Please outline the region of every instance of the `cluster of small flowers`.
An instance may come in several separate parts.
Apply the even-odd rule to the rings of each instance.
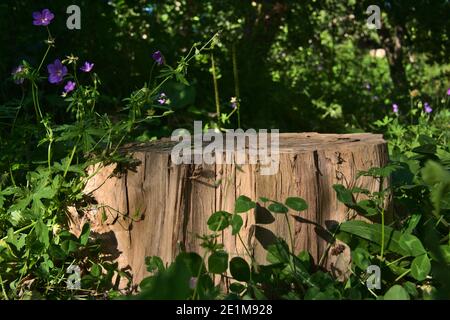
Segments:
[[[68,74],[68,69],[60,59],[55,59],[54,62],[47,66],[48,76],[48,81],[52,84],[60,85]],[[32,14],[34,26],[43,26],[47,27],[56,16],[48,9],[43,9],[42,11],[34,12]],[[16,84],[24,84],[26,69],[24,65],[20,65],[12,70],[12,75]],[[75,90],[77,83],[71,80],[68,80],[65,85],[62,95],[64,98],[69,93]],[[151,55],[153,59],[158,66],[161,66],[165,64],[165,60],[163,54],[158,50]],[[165,105],[170,104],[170,101],[164,92],[160,94],[157,100],[160,105]],[[86,61],[80,69],[83,72],[87,73],[91,72],[95,64],[93,63]],[[233,109],[238,108],[238,102],[236,97],[232,97],[230,102]],[[67,60],[69,64],[74,63],[78,58],[71,56],[69,56]]]
[[[432,113],[433,109],[432,108],[428,102],[424,102],[423,108],[424,106],[424,112],[428,114],[431,113]],[[397,114],[398,112],[399,114],[399,108],[398,104],[394,103],[392,106],[392,111]],[[415,97],[418,95],[418,91],[417,90],[413,90],[411,93],[412,96]],[[446,93],[448,97],[449,95],[450,97],[450,88],[448,88]]]
[[[47,70],[49,75],[47,80],[52,84],[59,84],[63,82],[64,77],[68,74],[68,69],[59,59],[55,59],[53,63],[47,66]],[[49,9],[45,9],[40,12],[33,12],[33,24],[36,26],[48,26],[54,18],[55,16]],[[20,65],[12,70],[12,75],[16,84],[23,84],[24,80],[25,80],[24,76],[26,71],[24,65]],[[68,80],[64,87],[63,96],[65,96],[71,91],[75,90],[76,82]],[[91,72],[95,64],[86,61],[80,70],[86,73]]]

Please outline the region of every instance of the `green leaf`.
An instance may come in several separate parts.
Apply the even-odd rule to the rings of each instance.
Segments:
[[[392,163],[390,164],[385,166],[380,168],[381,167],[373,167],[371,168],[367,171],[362,171],[358,172],[357,177],[358,178],[361,176],[382,177],[389,177],[392,173],[401,168],[400,164]]]
[[[408,293],[402,286],[398,285],[394,285],[386,292],[384,296],[384,300],[410,300],[410,298]]]
[[[279,213],[283,214],[287,213],[289,209],[285,206],[282,204],[277,202],[273,202],[268,206],[268,210],[275,213]]]
[[[226,271],[228,266],[228,253],[224,251],[217,251],[210,255],[208,259],[208,266],[209,272],[217,274],[220,274]]]
[[[209,229],[213,231],[219,231],[223,230],[229,226],[231,217],[232,215],[229,213],[225,211],[219,211],[214,213],[210,216],[210,217],[207,222]]]
[[[101,274],[101,267],[97,264],[93,264],[91,268],[90,274],[94,277],[99,277]]]
[[[373,216],[378,214],[378,208],[376,204],[373,200],[366,199],[358,202],[354,209],[365,216]]]
[[[352,192],[343,186],[344,185],[335,184],[334,186],[333,184],[333,189],[336,191],[337,195],[337,199],[341,202],[347,205],[350,204],[350,205],[354,205],[353,196],[352,197]]]
[[[408,220],[406,224],[406,226],[404,232],[408,234],[411,234],[414,230],[418,224],[422,216],[421,214],[412,214]]]
[[[161,258],[157,256],[152,256],[150,257],[146,257],[145,259],[145,263],[147,267],[147,270],[148,272],[152,272],[156,270],[158,271],[162,271],[165,269],[164,264]]]
[[[411,276],[415,278],[416,280],[420,281],[425,280],[431,270],[431,264],[427,254],[423,254],[414,258],[411,265]]]
[[[301,198],[297,197],[288,197],[285,202],[286,205],[290,208],[296,211],[302,211],[307,209],[308,207],[308,206],[305,200]]]
[[[142,291],[138,296],[134,296],[133,298],[140,299],[165,300],[185,300],[192,295],[192,290],[190,286],[191,273],[184,260],[177,257],[173,263],[166,269],[162,272],[159,272],[154,276],[144,279],[141,283]]]
[[[424,182],[430,186],[431,199],[434,209],[433,213],[436,217],[440,215],[441,208],[445,200],[450,198],[450,172],[441,165],[436,162],[432,161],[428,161],[425,165],[421,172]]]
[[[419,239],[413,235],[409,234],[403,234],[398,231],[393,230],[391,227],[385,226],[384,228],[385,234],[384,249],[405,256],[417,256],[426,253]],[[340,226],[340,230],[357,236],[375,243],[381,246],[381,234],[382,226],[379,224],[370,224],[366,222],[357,220],[344,221]]]
[[[61,249],[67,254],[69,254],[76,251],[78,248],[79,244],[76,242],[72,240],[66,240],[61,243]]]
[[[409,281],[406,282],[402,284],[403,288],[407,291],[409,295],[413,297],[417,297],[419,293],[418,292],[415,284]]]
[[[232,217],[231,221],[232,231],[232,235],[235,235],[239,233],[241,228],[243,224],[243,220],[242,217],[236,214]]]
[[[271,200],[265,197],[260,197],[259,200],[264,203],[265,203],[270,201]]]
[[[194,252],[181,252],[176,258],[184,261],[191,273],[191,276],[196,277],[200,274],[202,274],[206,272],[206,268],[204,264],[203,260],[201,256]]]
[[[83,226],[79,239],[81,245],[85,246],[88,242],[90,234],[90,225],[89,223],[85,223]]]
[[[442,257],[445,263],[450,264],[450,246],[448,245],[441,245],[439,248],[442,255]],[[432,256],[435,260],[439,260],[439,257],[434,257],[432,254]]]
[[[276,242],[276,243],[269,245],[267,249],[267,261],[271,263],[289,263],[290,259],[290,255],[289,248],[285,241],[283,239],[279,238]]]
[[[231,283],[230,287],[230,291],[235,293],[239,294],[244,291],[246,287],[243,284],[236,282],[232,283]]]
[[[235,257],[231,259],[230,264],[230,272],[231,274],[234,278],[235,279],[239,281],[249,281],[250,279],[250,268],[246,261],[243,258],[239,257]]]
[[[238,213],[243,213],[248,211],[256,207],[256,203],[252,201],[251,200],[251,199],[245,196],[242,195],[238,197],[235,203],[235,212]]]
[[[360,247],[357,247],[356,249],[351,252],[352,262],[358,267],[362,270],[366,271],[368,266],[370,265],[370,255],[368,251]]]
[[[35,225],[35,232],[38,240],[46,247],[49,245],[49,232],[48,228],[46,224],[44,224],[42,220],[38,220]]]
[[[408,252],[408,255],[414,256],[418,256],[426,253],[426,251],[421,242],[417,237],[411,234],[406,233],[401,235],[399,239],[399,243],[400,247]]]

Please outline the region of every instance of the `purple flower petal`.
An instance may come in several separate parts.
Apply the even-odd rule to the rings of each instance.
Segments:
[[[157,101],[160,103],[158,104],[164,105],[162,104],[166,104],[167,100],[167,97],[165,93],[161,93]]]
[[[49,25],[54,18],[54,14],[48,9],[45,9],[41,11],[43,12],[33,12],[32,17],[33,15],[33,20],[34,18],[33,24],[37,26],[45,26]]]
[[[63,79],[65,75],[67,75],[68,71],[67,67],[63,65],[59,59],[56,59],[53,63],[48,65],[47,68],[49,74],[49,78],[48,79],[50,83],[55,84],[62,82]]]
[[[64,92],[67,93],[68,93],[74,90],[76,86],[76,83],[72,81],[68,81],[64,88]]]
[[[164,64],[164,58],[161,52],[159,51],[157,51],[153,53],[152,57],[158,65],[160,65]]]
[[[94,63],[90,63],[86,61],[82,67],[81,66],[80,70],[87,73],[91,71],[93,69],[94,65]]]
[[[13,69],[13,70],[11,74],[13,76],[15,84],[23,84],[23,83],[25,79],[19,74],[21,73],[25,70],[24,69],[23,65],[20,65]]]
[[[397,104],[393,104],[392,107],[392,109],[394,113],[398,113],[399,112],[399,108]]]

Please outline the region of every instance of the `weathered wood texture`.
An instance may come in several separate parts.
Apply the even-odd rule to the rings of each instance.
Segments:
[[[385,165],[388,160],[386,144],[381,135],[369,134],[351,134],[347,135],[304,133],[302,134],[280,134],[280,157],[278,174],[272,175],[259,175],[259,164],[173,165],[170,158],[171,142],[164,141],[130,147],[128,151],[140,162],[136,167],[121,174],[113,174],[115,165],[104,166],[89,182],[84,191],[98,202],[82,217],[93,222],[93,230],[113,248],[117,249],[119,265],[123,267],[129,266],[134,276],[134,283],[138,283],[147,273],[144,263],[145,256],[159,255],[166,262],[173,260],[182,244],[189,251],[203,252],[196,235],[208,234],[206,221],[213,212],[220,210],[233,212],[235,199],[240,195],[245,195],[254,200],[265,197],[282,202],[289,196],[303,197],[310,207],[301,213],[290,212],[295,242],[295,251],[308,250],[317,263],[322,257],[325,266],[332,269],[339,263],[338,259],[348,260],[349,252],[332,256],[327,250],[327,243],[320,235],[320,225],[347,220],[351,212],[337,200],[332,184],[342,184],[348,187],[360,186],[374,191],[379,189],[379,182],[369,177],[356,178],[358,171]],[[264,247],[271,243],[275,236],[282,236],[290,244],[287,226],[283,215],[271,215],[261,204],[255,211],[243,214],[244,224],[240,235],[260,263],[266,261]],[[226,229],[222,236],[225,246],[231,257],[235,255],[247,256],[241,242]]]

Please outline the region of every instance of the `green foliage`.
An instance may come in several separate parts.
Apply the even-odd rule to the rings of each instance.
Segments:
[[[450,247],[448,243],[450,209],[448,201],[450,197],[448,185],[450,169],[447,155],[449,148],[445,134],[441,134],[435,139],[419,138],[419,145],[411,144],[411,150],[382,168],[373,168],[358,173],[356,178],[369,177],[378,181],[381,188],[375,192],[356,186],[350,188],[340,185],[333,185],[337,198],[357,215],[374,220],[374,222],[351,219],[342,222],[330,232],[334,244],[339,239],[351,249],[351,261],[348,274],[342,279],[321,270],[323,261],[314,261],[308,252],[294,253],[284,239],[279,238],[267,247],[267,264],[263,265],[257,262],[240,237],[241,220],[239,214],[254,209],[257,205],[246,196],[236,198],[235,213],[215,212],[207,222],[213,235],[203,237],[203,248],[208,248],[201,261],[208,261],[208,270],[196,275],[209,275],[209,279],[214,279],[214,275],[220,274],[220,280],[228,285],[227,290],[216,282],[205,289],[198,285],[190,290],[189,299],[200,299],[204,297],[218,299],[235,298],[244,299],[373,299],[398,300],[421,299],[448,299],[450,295]],[[261,206],[266,206],[270,212],[287,216],[290,210],[301,213],[309,207],[303,199],[291,196],[283,203],[263,197],[259,199]],[[221,232],[229,228],[245,248],[246,256],[231,257],[227,266],[229,256],[218,241]],[[381,289],[369,289],[366,285],[369,276],[368,267],[373,265],[381,267]],[[409,133],[421,130],[415,127],[426,125],[420,122],[407,129]],[[399,146],[404,142],[393,140],[389,144]],[[386,198],[391,199],[392,206],[386,208]],[[427,127],[435,125],[427,118]],[[291,231],[290,220],[286,219],[287,226]],[[327,250],[335,250],[330,243]],[[390,183],[385,183],[388,178]]]
[[[371,177],[379,181],[380,190],[372,192],[357,186],[333,185],[337,198],[353,213],[375,222],[371,223],[351,219],[328,231],[333,241],[340,240],[351,249],[352,262],[344,281],[324,271],[324,260],[315,261],[308,252],[295,253],[294,235],[288,217],[293,212],[301,216],[308,206],[302,198],[288,197],[284,203],[262,197],[258,202],[273,214],[284,215],[291,239],[278,239],[267,248],[268,265],[260,265],[239,235],[246,216],[258,210],[256,202],[245,196],[237,197],[233,213],[221,211],[213,213],[207,222],[209,234],[199,236],[204,251],[203,256],[182,251],[170,266],[156,256],[146,258],[147,270],[153,274],[141,282],[139,294],[131,297],[146,299],[430,299],[450,297],[450,148],[448,77],[448,1],[440,0],[431,6],[428,1],[382,3],[383,29],[378,31],[367,30],[365,11],[369,1],[230,1],[163,1],[151,3],[145,0],[76,1],[83,9],[83,26],[76,36],[69,35],[60,13],[73,2],[66,0],[50,4],[58,17],[49,28],[32,29],[31,13],[39,9],[33,1],[5,0],[0,5],[2,56],[0,60],[0,253],[0,298],[5,299],[70,299],[111,298],[119,296],[118,284],[122,278],[131,279],[102,253],[101,244],[86,222],[76,236],[70,226],[71,210],[81,215],[90,202],[89,195],[82,193],[88,179],[87,168],[98,163],[128,165],[131,161],[118,151],[124,143],[149,140],[168,135],[174,127],[189,127],[194,119],[204,119],[207,128],[223,129],[229,127],[277,128],[287,131],[380,131],[387,137],[391,164],[358,173],[358,177]],[[47,84],[45,66],[60,56],[70,71],[66,78],[76,82],[76,90],[61,97],[61,89]],[[382,289],[369,291],[365,285],[367,266],[379,265],[382,271]],[[245,248],[245,256],[238,257],[226,252],[219,238],[227,231]],[[68,266],[80,266],[81,290],[67,289]],[[79,74],[81,58],[96,62],[94,72]],[[165,63],[159,67],[151,59],[151,52],[163,51]],[[156,102],[163,91],[170,100],[163,104]],[[20,63],[23,71],[11,76],[11,69]],[[187,77],[187,69],[195,63],[200,66]],[[374,56],[381,48],[389,59]],[[431,114],[425,111],[425,101],[433,107]],[[398,104],[398,112],[391,112],[392,103]]]

